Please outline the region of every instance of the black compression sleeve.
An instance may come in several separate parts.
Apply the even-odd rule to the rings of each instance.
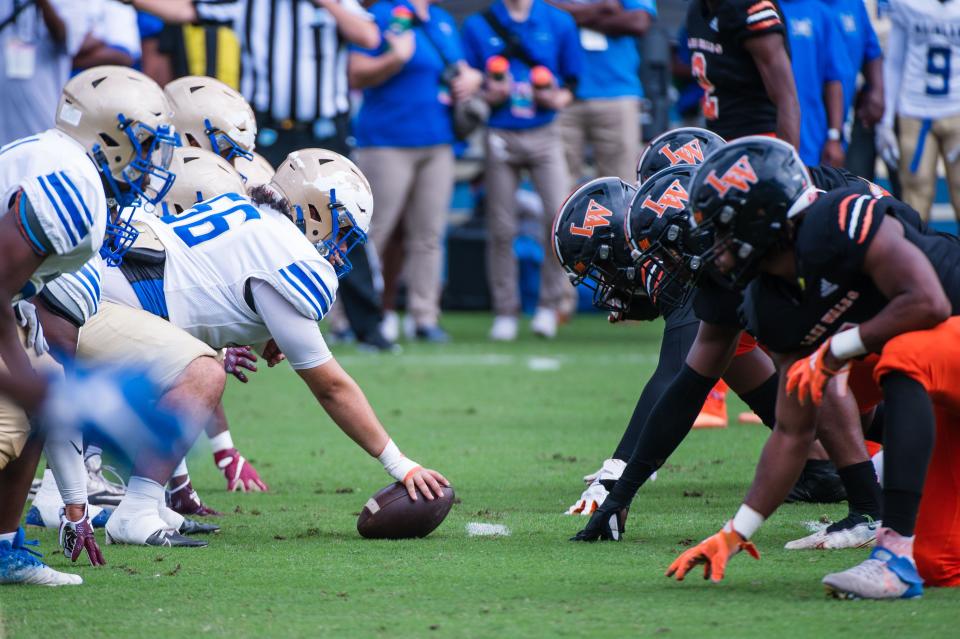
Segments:
[[[616,483],[611,495],[615,502],[626,505],[631,501],[639,488],[666,460],[677,448],[689,432],[710,390],[719,380],[702,376],[684,363],[680,371],[654,406],[648,417],[635,449],[621,477]]]
[[[775,373],[754,389],[739,396],[743,401],[758,415],[766,426],[772,429],[775,424],[775,413],[778,388],[778,375]]]
[[[924,387],[918,382],[900,373],[889,373],[881,381],[884,399],[884,505],[883,524],[904,536],[913,536],[915,523],[935,436],[935,420],[932,403]]]

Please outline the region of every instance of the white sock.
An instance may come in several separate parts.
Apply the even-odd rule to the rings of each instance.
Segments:
[[[232,436],[228,430],[215,436],[210,438],[210,443],[214,453],[229,449],[234,448],[234,444],[232,440]]]
[[[12,544],[17,533],[17,531],[7,533],[0,533],[0,542],[6,541]]]
[[[186,460],[184,457],[180,462],[174,470],[171,475],[171,477],[176,477],[184,475],[188,475],[188,470]]]
[[[148,478],[137,476],[131,476],[127,486],[126,493],[118,507],[135,511],[146,510],[150,510],[155,511],[159,502],[164,499],[164,488],[158,483]]]
[[[102,448],[92,445],[87,445],[85,449],[85,459],[90,457],[97,456],[102,456]]]
[[[87,473],[82,452],[82,441],[79,436],[75,438],[48,439],[44,447],[44,451],[48,464],[54,475],[63,501],[67,504],[87,504]]]

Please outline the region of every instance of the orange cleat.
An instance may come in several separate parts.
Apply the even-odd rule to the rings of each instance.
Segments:
[[[727,386],[721,379],[711,390],[701,410],[694,423],[693,428],[697,429],[702,428],[726,428],[728,424],[726,401]]]

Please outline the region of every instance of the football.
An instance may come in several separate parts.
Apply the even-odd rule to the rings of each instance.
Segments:
[[[453,487],[443,487],[441,497],[429,500],[419,493],[416,501],[411,499],[402,483],[396,482],[382,489],[367,500],[357,520],[357,530],[362,537],[372,539],[401,539],[426,537],[440,525],[448,514],[453,504],[454,492]]]

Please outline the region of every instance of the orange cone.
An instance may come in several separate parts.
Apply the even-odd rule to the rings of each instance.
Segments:
[[[693,428],[726,428],[728,424],[726,401],[726,395],[728,388],[724,381],[720,379],[710,392],[699,414],[694,423]]]

